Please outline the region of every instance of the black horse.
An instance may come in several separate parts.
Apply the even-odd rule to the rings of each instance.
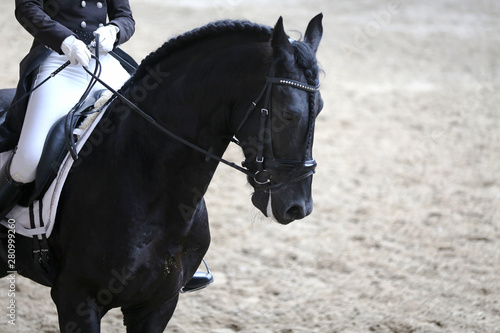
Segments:
[[[254,189],[252,203],[267,216],[273,216],[279,223],[286,224],[306,216],[312,212],[311,184],[316,164],[311,154],[315,119],[323,105],[319,92],[318,68],[315,54],[322,36],[321,13],[310,21],[302,41],[289,40],[280,17],[274,29],[244,21],[218,21],[194,30],[169,41],[143,60],[135,75],[120,90],[121,97],[115,97],[73,166],[62,192],[53,233],[48,240],[51,253],[49,273],[43,274],[32,264],[32,240],[21,236],[16,237],[16,272],[51,288],[51,294],[58,310],[61,332],[99,332],[101,319],[110,308],[121,307],[128,332],[163,332],[175,309],[180,290],[196,271],[210,244],[208,217],[203,197],[222,155],[231,140],[239,141],[245,156],[244,171]],[[0,272],[3,277],[8,270],[5,238],[0,255]]]

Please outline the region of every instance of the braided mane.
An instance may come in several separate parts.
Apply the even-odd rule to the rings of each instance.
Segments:
[[[173,38],[166,42],[159,48],[144,58],[133,77],[125,84],[124,88],[130,85],[135,79],[143,76],[146,72],[146,68],[156,63],[161,59],[167,57],[173,53],[186,48],[204,39],[240,33],[255,36],[258,40],[263,42],[270,41],[273,29],[267,26],[261,25],[247,21],[233,20],[219,20],[195,29]]]
[[[135,74],[128,80],[122,88],[122,90],[126,89],[138,79],[147,74],[147,68],[155,64],[162,59],[167,57],[172,54],[188,47],[200,41],[205,39],[236,34],[242,34],[254,36],[259,41],[266,42],[271,40],[273,31],[271,27],[250,22],[243,20],[220,20],[192,30],[169,40],[156,50],[143,59]],[[309,85],[317,85],[319,69],[316,60],[315,54],[306,43],[299,41],[295,41],[292,45],[294,49],[296,62],[299,67],[304,70]]]

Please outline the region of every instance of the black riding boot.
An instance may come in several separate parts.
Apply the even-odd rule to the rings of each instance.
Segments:
[[[181,290],[181,293],[186,293],[196,291],[205,288],[213,283],[214,281],[213,275],[211,273],[205,260],[203,258],[203,262],[205,265],[207,272],[205,272],[197,271],[194,275],[186,284]]]
[[[10,170],[9,172],[12,159],[14,154],[11,154],[8,160],[5,164],[0,171],[0,219],[1,221],[12,209],[16,205],[22,194],[25,184],[16,181],[11,177]]]

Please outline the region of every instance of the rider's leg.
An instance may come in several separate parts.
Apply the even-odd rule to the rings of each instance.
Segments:
[[[70,65],[32,93],[29,100],[26,115],[17,149],[9,161],[3,167],[1,171],[0,188],[0,219],[4,218],[17,202],[21,196],[24,184],[34,181],[36,169],[45,141],[46,136],[54,122],[65,114],[79,99],[87,85],[87,75],[79,65]],[[63,56],[53,53],[40,66],[39,71],[33,83],[33,87],[50,75],[55,70],[68,60]]]
[[[107,55],[100,56],[100,62],[102,66],[102,72],[99,78],[114,89],[117,90],[130,78],[130,74],[123,68],[119,61],[109,54],[105,54]],[[98,83],[93,90],[98,90],[105,89],[102,85]]]
[[[47,134],[54,123],[68,112],[78,101],[86,88],[88,82],[86,74],[83,70],[80,65],[71,65],[41,86],[30,95],[25,118],[19,141],[17,150],[13,158],[10,171],[13,179],[19,182],[26,183],[32,182],[35,178],[36,170],[43,148]],[[67,60],[65,56],[52,53],[41,65],[38,74],[33,83],[35,85],[47,77]]]
[[[78,101],[87,87],[90,77],[80,65],[71,65],[49,80],[32,93],[29,100],[25,119],[16,152],[11,161],[5,165],[1,172],[2,178],[0,182],[0,219],[3,219],[8,212],[17,202],[22,192],[23,184],[30,183],[35,179],[36,169],[41,156],[46,137],[52,126],[56,121],[67,113]],[[101,78],[115,89],[119,89],[130,76],[111,55],[101,56],[102,70]],[[66,57],[53,52],[40,66],[38,73],[33,83],[34,87],[67,61]],[[93,91],[104,88],[99,84],[94,87]],[[90,68],[94,68],[95,61],[91,61]]]

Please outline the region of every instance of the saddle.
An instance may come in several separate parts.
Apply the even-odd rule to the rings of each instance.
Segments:
[[[30,237],[37,235],[49,236],[52,230],[60,194],[67,175],[73,163],[73,159],[69,153],[71,143],[68,142],[68,132],[74,142],[77,136],[78,140],[73,148],[75,154],[81,149],[100,119],[104,113],[103,109],[107,106],[111,93],[106,90],[101,90],[92,95],[87,97],[78,109],[74,111],[69,125],[65,115],[53,125],[48,134],[45,141],[42,155],[37,168],[35,181],[27,185],[21,198],[6,218],[16,219],[17,224],[16,233]],[[0,152],[0,163],[4,163],[11,155],[11,151]],[[2,220],[1,224],[5,225],[6,220]]]
[[[36,172],[36,177],[34,182],[30,184],[19,202],[19,205],[27,207],[36,200],[41,199],[57,175],[60,166],[68,151],[68,145],[66,139],[66,116],[63,116],[52,126],[46,138],[43,150]],[[71,132],[76,128],[84,121],[86,117],[94,111],[94,106],[96,102],[102,95],[104,90],[96,92],[93,96],[89,96],[78,110],[76,110],[74,117],[69,125]]]

